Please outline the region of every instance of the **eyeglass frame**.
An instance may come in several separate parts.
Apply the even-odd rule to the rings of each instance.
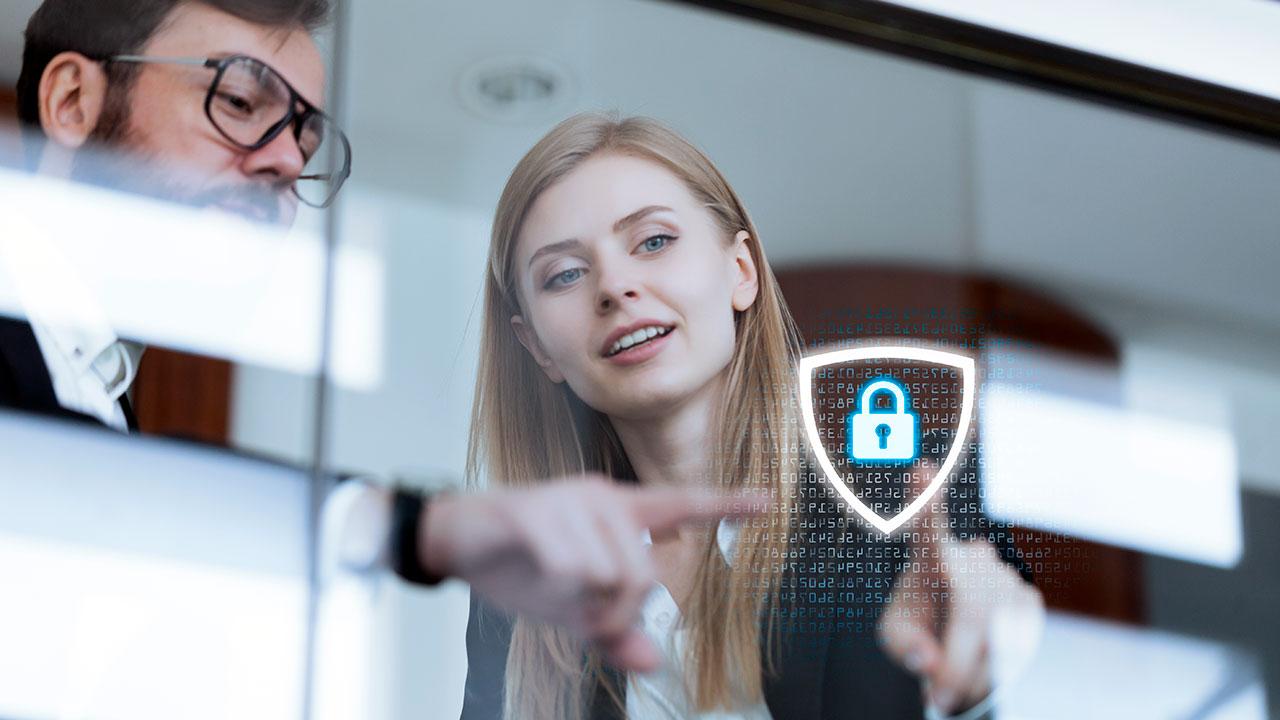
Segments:
[[[316,205],[304,199],[297,189],[297,180],[325,180],[326,174],[299,176],[291,186],[292,192],[302,202],[312,207],[325,208],[330,206],[351,172],[352,151],[350,143],[345,133],[332,117],[303,97],[281,73],[265,61],[245,54],[238,54],[217,58],[154,56],[121,54],[107,57],[102,61],[148,64],[173,64],[212,69],[216,71],[209,84],[203,107],[207,118],[220,135],[240,149],[251,152],[260,149],[276,139],[285,128],[293,126],[295,142],[299,139],[305,122],[313,115],[320,116],[335,129],[342,148],[343,160],[340,171],[326,175],[333,188],[322,204]],[[254,143],[245,144],[230,136],[214,119],[212,111],[214,92],[232,62],[247,60],[258,63],[273,71],[290,94],[287,114]],[[304,165],[310,158],[303,155]]]

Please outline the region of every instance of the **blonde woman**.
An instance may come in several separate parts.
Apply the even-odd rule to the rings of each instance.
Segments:
[[[591,471],[624,483],[762,493],[774,499],[771,514],[735,525],[667,531],[645,539],[657,581],[644,606],[641,626],[666,661],[655,673],[621,675],[561,629],[503,615],[475,601],[468,633],[469,669],[463,719],[694,718],[788,719],[918,717],[923,713],[919,682],[885,654],[874,633],[899,568],[902,546],[863,535],[838,513],[805,469],[793,394],[793,368],[799,352],[798,338],[747,213],[733,190],[704,154],[656,121],[584,115],[568,119],[539,142],[516,167],[501,198],[494,221],[469,463],[471,476],[515,486]],[[613,536],[614,543],[639,547],[641,537]]]

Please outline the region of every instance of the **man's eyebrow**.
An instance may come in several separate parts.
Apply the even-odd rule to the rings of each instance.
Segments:
[[[545,255],[572,250],[580,249],[584,246],[578,239],[568,239],[546,245],[534,252],[529,261],[530,268],[536,260]]]
[[[665,211],[668,212],[675,212],[670,208],[665,206],[651,205],[640,209],[630,214],[616,222],[613,228],[614,233],[620,232],[627,227],[637,222],[652,213]]]

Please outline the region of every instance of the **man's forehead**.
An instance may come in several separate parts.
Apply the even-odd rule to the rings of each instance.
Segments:
[[[255,24],[211,7],[195,2],[179,4],[146,45],[147,55],[213,57],[237,54],[249,55],[266,62],[276,69],[308,100],[323,107],[324,93],[324,62],[318,47],[308,32],[302,28],[269,27]]]

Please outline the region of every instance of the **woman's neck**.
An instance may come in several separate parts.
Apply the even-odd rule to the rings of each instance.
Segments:
[[[652,486],[705,486],[712,481],[714,438],[717,411],[722,396],[724,379],[722,374],[668,412],[658,417],[635,420],[610,418],[640,483]]]

